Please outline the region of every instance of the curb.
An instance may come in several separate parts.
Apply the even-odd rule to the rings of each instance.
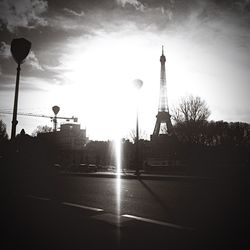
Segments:
[[[120,178],[123,179],[129,179],[148,180],[160,180],[179,181],[208,181],[215,180],[212,178],[196,176],[187,176],[167,175],[146,175],[142,174],[137,177],[136,175],[132,174],[127,174],[129,175],[124,174],[120,174]],[[75,173],[69,172],[71,173],[60,173],[60,175],[73,176],[91,177],[102,178],[117,178],[117,174],[115,173],[111,173],[107,174],[103,173]]]

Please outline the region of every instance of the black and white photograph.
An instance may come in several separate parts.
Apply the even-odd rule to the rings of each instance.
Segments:
[[[196,249],[213,250],[250,248],[249,228],[250,164],[250,0],[34,0],[0,0],[0,123],[1,227],[1,249],[53,250],[58,249],[74,250],[79,249],[168,249],[173,250]]]

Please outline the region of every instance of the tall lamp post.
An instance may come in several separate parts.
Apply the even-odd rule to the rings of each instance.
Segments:
[[[52,109],[55,115],[53,119],[54,125],[53,131],[56,132],[57,130],[57,115],[59,112],[60,111],[60,107],[58,106],[53,106]]]
[[[138,91],[137,96],[137,103],[136,120],[136,131],[135,146],[136,146],[135,150],[135,154],[136,170],[136,175],[139,176],[139,129],[138,112],[138,102],[139,94],[138,96],[139,91],[141,88],[143,84],[143,81],[139,79],[135,79],[133,82],[133,83],[137,90]]]
[[[27,56],[28,55],[31,48],[31,42],[23,38],[18,38],[20,39],[13,39],[11,43],[11,53],[14,59],[18,65],[17,68],[16,80],[15,91],[14,103],[13,114],[12,122],[11,139],[12,140],[15,138],[16,134],[16,126],[18,122],[17,119],[18,96],[19,88],[19,84],[20,72],[21,68],[20,66],[24,61],[24,60]]]

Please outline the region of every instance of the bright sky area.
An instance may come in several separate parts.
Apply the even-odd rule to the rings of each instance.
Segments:
[[[11,40],[15,37],[24,37],[32,42],[32,51],[26,61],[22,66],[18,110],[25,113],[53,115],[52,106],[57,105],[61,108],[59,116],[78,117],[82,128],[87,128],[87,134],[91,140],[101,140],[114,139],[117,135],[128,138],[131,130],[135,129],[137,101],[139,105],[139,119],[140,129],[148,139],[154,128],[157,111],[160,85],[160,65],[161,45],[165,46],[168,101],[170,109],[179,102],[182,97],[190,94],[197,95],[206,101],[211,111],[210,120],[217,120],[250,122],[250,108],[249,101],[250,87],[249,83],[250,75],[250,52],[249,11],[249,1],[222,1],[219,5],[214,1],[146,1],[128,0],[92,2],[72,1],[70,6],[67,1],[21,0],[18,5],[16,1],[3,1],[0,5],[1,40],[0,55],[0,112],[13,110],[16,65],[9,52]],[[38,125],[53,125],[49,118],[18,116],[17,134],[23,127],[27,133],[32,133]],[[6,123],[9,136],[10,135],[12,115],[0,114],[0,118]],[[137,93],[132,83],[137,77],[143,81],[143,88]],[[16,6],[16,14],[10,11],[12,6]]]

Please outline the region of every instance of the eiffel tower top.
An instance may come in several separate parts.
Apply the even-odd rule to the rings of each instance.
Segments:
[[[163,112],[168,112],[169,108],[168,109],[167,93],[166,78],[165,65],[166,59],[164,53],[164,49],[162,45],[162,54],[160,58],[161,66],[160,83],[160,91],[159,102],[158,111]]]
[[[162,44],[162,54],[160,58],[160,62],[164,64],[166,62],[166,58],[164,54],[164,47]]]

